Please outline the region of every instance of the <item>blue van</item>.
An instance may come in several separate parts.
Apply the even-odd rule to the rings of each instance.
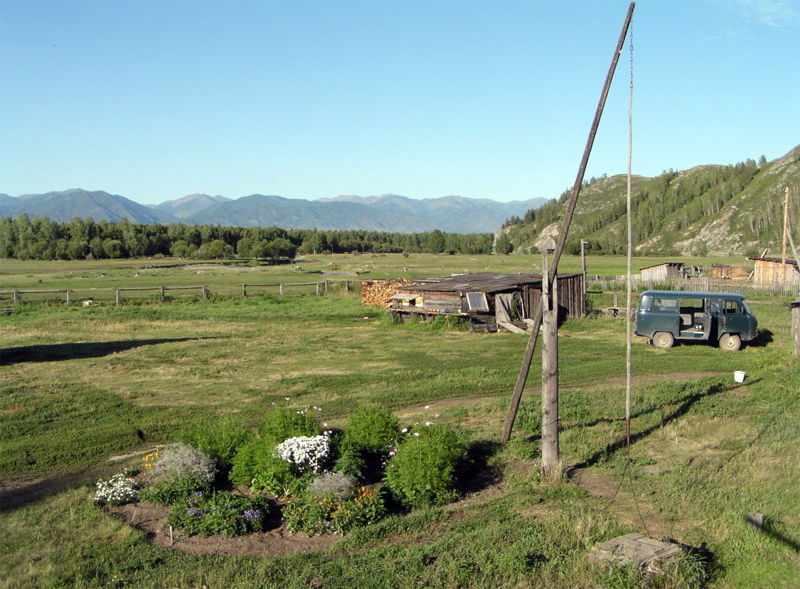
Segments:
[[[663,291],[645,291],[640,296],[636,319],[636,335],[647,337],[654,346],[661,348],[671,348],[677,340],[704,341],[708,343],[717,343],[724,350],[735,351],[740,349],[744,341],[751,341],[758,335],[756,318],[748,307],[744,295],[724,293],[683,292]]]

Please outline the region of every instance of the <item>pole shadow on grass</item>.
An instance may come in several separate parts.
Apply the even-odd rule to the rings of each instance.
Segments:
[[[169,338],[97,342],[39,345],[0,349],[0,366],[8,366],[21,363],[32,362],[52,362],[79,359],[104,357],[112,354],[145,346],[215,338]]]
[[[697,402],[723,392],[739,389],[760,381],[762,379],[754,379],[746,383],[730,386],[719,384],[712,385],[704,392],[695,393],[685,398],[677,409],[656,424],[641,431],[631,434],[631,444],[635,443],[645,438],[686,414]],[[576,464],[570,468],[575,470],[594,466],[602,459],[611,455],[627,445],[627,441],[624,437],[606,446],[604,450],[598,451],[584,461]]]

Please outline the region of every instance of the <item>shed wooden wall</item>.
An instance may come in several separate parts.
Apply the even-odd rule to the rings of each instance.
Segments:
[[[558,304],[560,309],[569,316],[575,317],[579,317],[585,314],[585,299],[581,275],[576,275],[567,277],[559,277],[558,282]],[[542,295],[541,288],[531,287],[526,287],[526,310],[529,314],[528,319],[532,317],[539,302]]]
[[[640,272],[641,277],[646,280],[665,280],[669,278],[681,278],[683,273],[681,265],[667,264],[662,264],[654,267],[641,269]]]
[[[800,284],[800,272],[798,272],[797,267],[791,264],[783,264],[779,261],[761,260],[755,260],[755,269],[753,279],[754,284],[783,284],[784,270],[785,267],[785,276],[787,285],[795,285]]]

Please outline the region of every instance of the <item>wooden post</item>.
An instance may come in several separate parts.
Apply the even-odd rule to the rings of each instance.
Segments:
[[[551,271],[553,278],[557,274],[558,266],[564,247],[572,220],[591,151],[616,67],[619,60],[635,6],[635,2],[631,2],[626,17],[612,60],[595,114],[573,188],[565,209],[564,219],[559,233],[557,246],[554,254]],[[538,339],[538,333],[542,323],[542,307],[538,306],[533,317],[529,340],[524,353],[522,363],[511,398],[501,438],[503,445],[509,441],[532,360],[533,355]]]
[[[280,284],[279,285],[279,293],[282,298],[285,295],[284,284],[282,283]]]
[[[116,289],[115,290],[115,305],[118,306],[121,304],[121,300],[120,289],[118,288]]]
[[[166,287],[162,286],[160,288],[160,302],[163,303],[165,302],[165,288]]]
[[[320,284],[318,281],[316,284],[316,295],[319,296],[320,294]]]
[[[204,284],[201,288],[202,288],[202,298],[205,300],[207,300],[208,292],[207,293],[207,288]]]
[[[246,288],[247,286],[248,285],[244,284],[242,286],[242,297],[245,298],[247,297],[247,292]]]
[[[800,361],[800,301],[791,304],[792,317],[792,333],[794,340],[796,356]]]
[[[14,304],[18,303],[20,298],[18,290],[14,290],[13,293],[13,302]]]
[[[66,291],[66,304],[68,307],[71,303],[71,295],[72,291],[68,289]]]
[[[543,254],[542,298],[543,339],[542,346],[542,424],[541,428],[542,442],[542,471],[544,475],[554,474],[560,471],[559,438],[558,423],[559,419],[558,402],[558,329],[557,311],[558,307],[557,278],[550,284],[547,268],[547,249]]]
[[[324,292],[327,296],[328,292],[328,281],[329,280],[325,279],[324,284]]]
[[[782,254],[782,278],[781,282],[784,288],[786,287],[786,268],[787,246],[788,225],[789,203],[789,187],[785,187],[785,201],[784,216],[783,231]]]

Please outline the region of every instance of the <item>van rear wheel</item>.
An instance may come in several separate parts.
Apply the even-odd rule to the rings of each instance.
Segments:
[[[652,341],[654,346],[659,348],[666,349],[673,347],[674,343],[674,337],[671,333],[667,332],[657,332],[653,337]]]
[[[738,351],[741,347],[742,343],[741,338],[738,334],[732,334],[724,333],[720,338],[719,343],[720,347],[724,350],[731,351]]]

